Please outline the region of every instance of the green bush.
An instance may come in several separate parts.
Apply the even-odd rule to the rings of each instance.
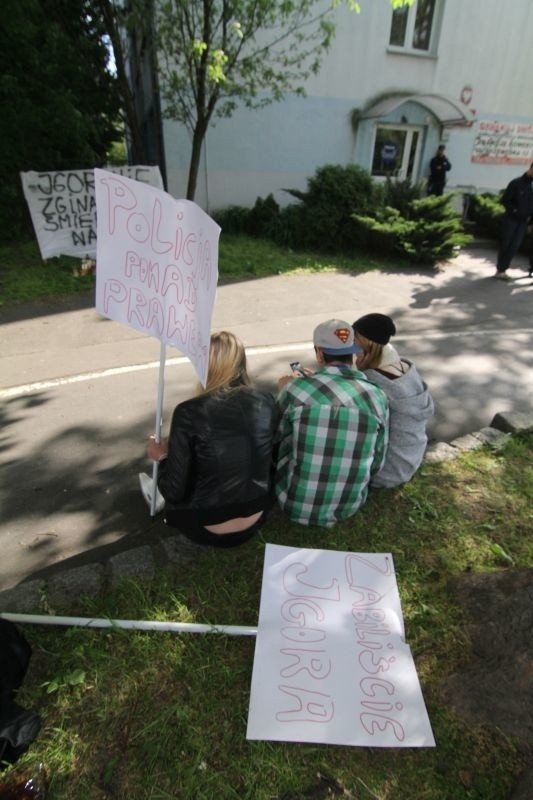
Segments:
[[[500,223],[505,209],[501,203],[501,195],[496,195],[488,193],[468,195],[467,199],[468,203],[468,209],[467,218],[469,222],[473,223],[475,234],[487,236],[490,238],[498,238],[500,229]]]
[[[220,226],[223,232],[231,234],[237,234],[248,233],[250,209],[242,206],[233,205],[223,209],[212,211],[211,216]]]
[[[248,233],[253,236],[268,238],[274,238],[274,234],[279,218],[280,208],[271,193],[264,199],[258,197],[254,206],[249,213],[248,226]]]
[[[455,255],[458,249],[472,238],[463,232],[461,218],[452,207],[453,194],[447,194],[439,197],[435,196],[412,200],[405,205],[404,213],[389,206],[382,208],[373,217],[354,214],[353,218],[357,227],[367,232],[369,247],[380,252],[389,254],[396,253],[416,263],[432,264]]]
[[[234,234],[245,234],[260,238],[274,238],[279,223],[280,209],[272,194],[263,199],[258,197],[252,209],[240,206],[233,206],[213,212],[212,215],[224,232]]]
[[[277,244],[283,247],[287,247],[293,249],[305,249],[304,243],[307,239],[308,227],[305,208],[300,204],[291,204],[281,209],[275,228],[272,228],[272,237]]]
[[[352,223],[352,216],[354,212],[364,215],[370,214],[378,207],[382,194],[381,187],[374,183],[367,171],[356,165],[326,165],[317,169],[315,175],[308,180],[308,189],[304,192],[294,189],[284,190],[301,202],[297,206],[299,211],[284,209],[282,214],[285,218],[282,230],[285,236],[289,228],[287,221],[297,224],[288,231],[292,246],[309,247],[321,250],[346,252],[362,244],[361,236],[362,232]]]
[[[422,198],[424,188],[423,183],[412,183],[410,179],[400,180],[392,180],[387,177],[383,192],[383,205],[397,210],[405,217],[408,213],[409,204],[413,201]]]

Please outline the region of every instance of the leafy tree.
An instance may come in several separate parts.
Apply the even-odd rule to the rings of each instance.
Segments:
[[[320,54],[330,46],[334,29],[321,0],[199,0],[165,0],[157,5],[155,21],[156,42],[162,65],[160,75],[162,94],[165,104],[165,115],[184,124],[192,137],[187,198],[194,199],[202,144],[212,117],[230,117],[240,101],[248,108],[257,108],[282,98],[287,91],[303,92],[302,82],[320,67]]]
[[[136,97],[135,88],[138,84],[137,65],[144,55],[151,59],[151,26],[152,0],[130,0],[126,7],[123,3],[116,3],[111,0],[95,0],[95,5],[108,38],[108,42],[113,54],[116,72],[116,88],[120,98],[121,117],[129,140],[129,155],[133,163],[144,164],[149,162],[139,111],[142,98]]]
[[[320,69],[322,56],[331,44],[335,33],[332,11],[342,0],[332,0],[330,6],[319,0],[158,0],[155,4],[155,40],[159,62],[161,91],[165,104],[165,116],[183,123],[191,135],[192,143],[187,192],[187,198],[194,199],[202,145],[209,125],[214,117],[230,117],[239,103],[249,108],[258,108],[282,99],[286,93],[304,94],[304,80]],[[409,3],[413,0],[389,0],[394,8]],[[352,0],[347,0],[349,6],[358,11],[358,4]]]
[[[0,101],[2,108],[0,119],[0,230],[3,237],[17,234],[24,218],[25,210],[18,171],[76,168],[102,163],[111,142],[115,139],[118,104],[114,78],[107,70],[108,52],[103,40],[104,32],[95,13],[93,0],[4,0],[0,5]]]

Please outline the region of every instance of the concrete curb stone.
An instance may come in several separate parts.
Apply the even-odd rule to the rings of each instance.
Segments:
[[[111,589],[115,589],[124,579],[134,579],[146,582],[153,580],[155,573],[155,559],[152,551],[152,547],[147,545],[120,553],[110,558],[107,563],[108,580],[108,584]]]
[[[124,580],[133,579],[146,583],[153,581],[158,567],[185,567],[199,548],[179,533],[149,545],[130,549],[109,558],[106,563],[95,563],[65,570],[46,579],[29,580],[9,589],[0,592],[0,612],[44,614],[53,614],[66,611],[75,612],[83,608],[83,600],[88,597],[95,598],[102,595],[108,590],[114,589]]]
[[[49,611],[59,608],[79,609],[83,596],[97,597],[103,590],[105,569],[102,564],[90,564],[71,569],[50,577],[43,590],[43,596]]]
[[[201,547],[192,543],[180,533],[147,545],[127,550],[109,558],[106,564],[96,563],[68,570],[45,580],[31,580],[0,592],[0,612],[23,613],[50,613],[57,608],[75,610],[84,596],[97,596],[107,590],[116,588],[123,580],[132,579],[149,582],[154,579],[158,567],[185,568]],[[458,438],[449,443],[441,442],[432,443],[427,449],[424,459],[424,463],[437,463],[451,460],[466,452],[487,445],[497,449],[507,441],[512,433],[533,430],[533,413],[502,412],[495,415],[490,426]]]
[[[482,443],[478,437],[474,434],[467,434],[457,438],[452,441],[451,446],[455,448],[461,452],[466,452],[480,448],[482,445]]]
[[[472,434],[476,438],[480,440],[482,444],[486,444],[495,449],[501,448],[507,441],[511,435],[510,433],[506,433],[492,427],[485,427]]]
[[[490,424],[490,426],[504,432],[512,433],[529,431],[533,430],[533,413],[525,414],[527,413],[510,411],[497,413]]]
[[[424,458],[424,462],[429,463],[438,463],[456,458],[460,451],[458,450],[450,444],[443,442],[437,442],[428,446]]]
[[[195,555],[202,547],[193,543],[182,534],[179,533],[173,536],[163,539],[156,546],[159,552],[159,560],[162,564],[176,566],[181,566],[185,565],[193,559]]]
[[[45,587],[45,581],[39,579],[21,583],[9,589],[0,592],[0,612],[25,613],[43,613],[43,595]]]
[[[462,453],[477,449],[485,445],[498,449],[504,445],[513,433],[519,433],[533,430],[533,412],[528,414],[509,411],[511,412],[500,412],[495,415],[490,425],[470,434],[464,435],[453,440],[449,443],[443,442],[436,442],[429,445],[424,458],[425,463],[434,463],[451,460]]]

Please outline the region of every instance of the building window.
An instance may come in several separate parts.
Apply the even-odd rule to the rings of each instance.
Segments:
[[[372,176],[380,178],[389,177],[393,178],[417,180],[422,138],[422,128],[404,125],[397,126],[393,125],[381,125],[376,127],[371,170]]]
[[[436,32],[440,0],[416,0],[411,6],[403,6],[394,10],[392,16],[389,44],[392,48],[399,48],[409,51],[429,54],[435,49],[436,41]]]

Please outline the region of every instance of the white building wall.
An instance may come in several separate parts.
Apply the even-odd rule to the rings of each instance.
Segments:
[[[355,14],[343,6],[336,9],[337,35],[319,74],[307,83],[308,98],[288,97],[285,101],[258,111],[240,110],[230,120],[221,120],[208,132],[196,200],[210,210],[232,204],[252,205],[257,197],[272,193],[281,204],[292,199],[281,190],[285,187],[302,189],[317,167],[327,163],[356,163],[370,169],[375,120],[364,121],[354,134],[350,121],[351,111],[363,108],[370,99],[384,92],[403,91],[444,95],[459,104],[464,86],[471,86],[472,96],[466,112],[474,111],[476,121],[471,127],[455,127],[442,131],[434,116],[408,105],[394,112],[388,119],[426,125],[419,175],[427,175],[427,165],[440,139],[446,142],[448,156],[453,165],[448,185],[497,191],[526,168],[518,165],[472,163],[471,153],[480,120],[533,123],[533,49],[530,43],[533,26],[533,0],[443,0],[441,5],[440,34],[435,55],[415,55],[395,52],[388,45],[392,11],[389,0],[361,0],[361,14]],[[169,191],[177,197],[185,193],[190,143],[185,132],[175,123],[165,122],[164,131]]]

